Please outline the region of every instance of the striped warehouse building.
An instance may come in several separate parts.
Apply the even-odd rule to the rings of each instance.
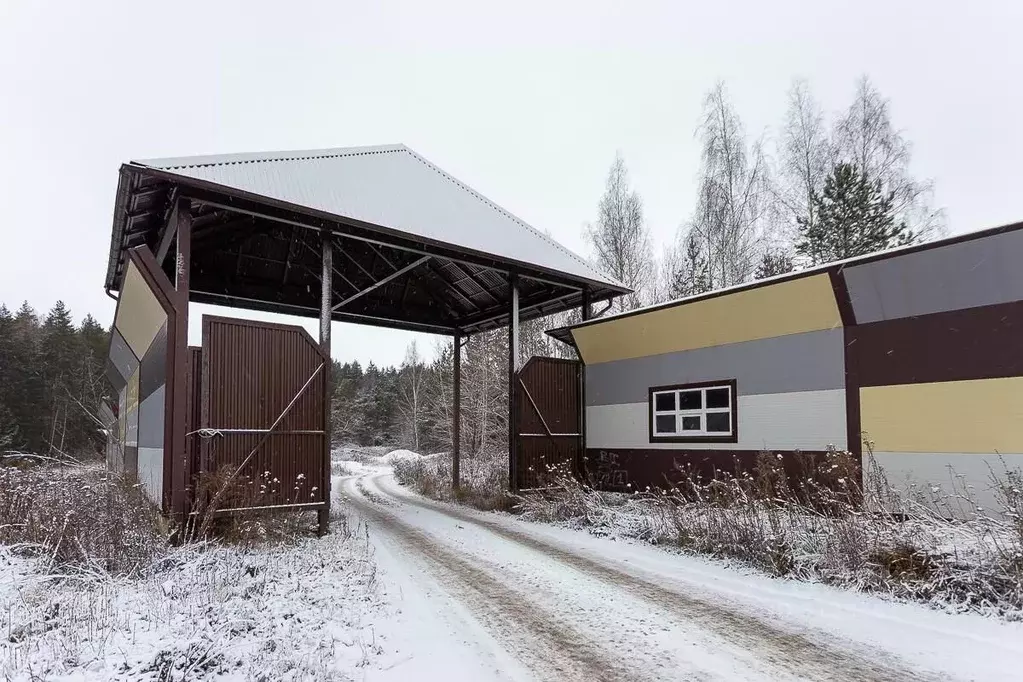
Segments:
[[[635,490],[669,483],[687,465],[705,473],[733,468],[736,462],[750,469],[758,453],[820,453],[831,447],[862,457],[866,440],[891,484],[941,484],[946,491],[967,485],[978,505],[987,508],[996,504],[989,471],[1023,467],[1023,227],[1022,223],[859,258],[551,331],[552,336],[574,344],[584,365],[584,445],[589,466],[604,469],[609,485]]]

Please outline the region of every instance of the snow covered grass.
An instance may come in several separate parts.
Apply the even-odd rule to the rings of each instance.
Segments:
[[[61,468],[48,466],[29,469],[0,468],[0,613],[4,614],[0,647],[0,680],[141,680],[223,679],[228,680],[346,680],[362,678],[360,667],[376,665],[385,648],[375,622],[385,603],[378,588],[376,571],[366,527],[351,528],[337,500],[333,510],[331,534],[318,539],[300,518],[251,519],[216,540],[169,547],[162,524],[137,489],[96,468]]]
[[[406,451],[398,451],[405,454],[393,457],[389,463],[393,466],[395,479],[403,485],[411,487],[427,497],[444,501],[452,501],[486,511],[498,510],[511,511],[517,503],[518,499],[508,493],[508,469],[507,454],[503,452],[487,452],[461,457],[460,476],[460,488],[452,490],[452,475],[449,455],[422,456]]]
[[[926,501],[901,496],[874,470],[867,475],[877,477],[865,492],[851,482],[860,480],[842,471],[841,452],[818,470],[818,478],[805,480],[798,491],[787,485],[778,468],[768,466],[751,474],[705,482],[690,478],[675,489],[628,494],[602,492],[583,486],[568,476],[557,476],[554,489],[525,496],[519,507],[524,519],[586,528],[595,534],[628,537],[674,547],[683,551],[739,561],[779,577],[825,583],[925,602],[955,611],[975,611],[1017,620],[1023,619],[1023,531],[1019,472],[1006,472],[999,478],[1004,493],[1001,514],[954,521],[941,507],[942,500],[932,498]]]
[[[0,542],[16,549],[22,554],[43,558],[48,569],[69,566],[79,571],[131,575],[136,574],[162,552],[166,543],[163,525],[138,486],[130,484],[99,466],[64,466],[45,465],[26,468],[0,466]]]
[[[375,570],[366,535],[354,532],[337,516],[332,535],[254,549],[190,545],[167,553],[139,579],[106,575],[58,574],[49,572],[43,559],[26,560],[0,547],[0,608],[10,619],[0,655],[0,678],[16,680],[52,679],[171,680],[187,679],[288,680],[349,680],[383,650],[372,629],[372,616],[379,606]]]

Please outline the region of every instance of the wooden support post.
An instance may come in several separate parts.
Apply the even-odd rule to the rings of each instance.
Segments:
[[[460,330],[455,330],[453,342],[453,386],[452,409],[452,486],[453,490],[458,490],[460,486],[460,449],[461,427],[461,352],[462,338]]]
[[[171,448],[169,455],[171,480],[170,493],[170,510],[173,517],[183,523],[190,503],[189,489],[194,485],[192,466],[186,433],[186,414],[187,394],[190,389],[187,382],[188,352],[188,306],[189,302],[192,230],[191,201],[186,198],[178,198],[171,214],[174,225],[169,225],[168,230],[173,229],[176,234],[177,251],[175,256],[174,277],[175,295],[174,299],[175,317],[168,350],[173,355],[173,375],[167,379],[171,394],[165,397],[169,407],[169,425]]]
[[[333,273],[333,258],[332,237],[329,230],[323,230],[321,234],[322,240],[321,299],[319,343],[327,358],[331,358],[331,336]],[[329,515],[331,499],[331,438],[332,434],[330,421],[331,384],[330,379],[332,368],[329,362],[326,368],[324,404],[324,423],[325,429],[323,463],[323,483],[324,505],[318,512],[318,532],[321,536],[329,532]]]
[[[516,387],[519,362],[519,294],[517,276],[511,273],[509,280],[511,297],[508,341],[509,362],[508,371],[508,430],[509,452],[509,489],[514,492],[518,490],[517,423]]]

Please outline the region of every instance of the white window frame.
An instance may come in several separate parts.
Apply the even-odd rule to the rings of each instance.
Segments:
[[[654,440],[661,438],[679,439],[696,438],[716,438],[729,439],[734,436],[736,427],[736,415],[733,409],[735,397],[732,383],[724,383],[702,386],[686,387],[682,386],[651,391],[649,407],[651,411],[651,436]],[[706,431],[707,414],[724,413],[729,414],[729,431]],[[707,391],[727,389],[729,398],[727,407],[707,408]],[[701,392],[701,409],[679,409],[681,405],[681,393]],[[657,416],[675,416],[675,432],[660,432],[657,427]],[[675,393],[675,410],[657,410],[657,396]],[[682,418],[699,416],[701,425],[701,430],[682,430]]]

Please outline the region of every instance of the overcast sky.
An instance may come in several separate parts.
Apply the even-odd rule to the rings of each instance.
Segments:
[[[893,119],[914,144],[914,172],[936,182],[935,204],[945,207],[952,234],[1023,220],[1023,52],[1018,45],[1023,22],[1023,3],[1016,1],[848,2],[558,2],[377,2],[65,2],[0,0],[0,300],[13,309],[25,298],[43,311],[62,298],[79,319],[88,311],[108,325],[114,310],[103,289],[118,165],[130,159],[227,152],[299,149],[402,142],[579,253],[615,151],[621,150],[646,208],[647,222],[657,242],[668,240],[692,208],[700,152],[693,136],[703,96],[717,79],[724,79],[749,133],[756,136],[779,125],[792,78],[805,77],[827,110],[846,107],[859,75],[866,73],[892,102]],[[334,357],[399,363],[411,334],[336,323]],[[193,305],[192,321],[210,307]]]

